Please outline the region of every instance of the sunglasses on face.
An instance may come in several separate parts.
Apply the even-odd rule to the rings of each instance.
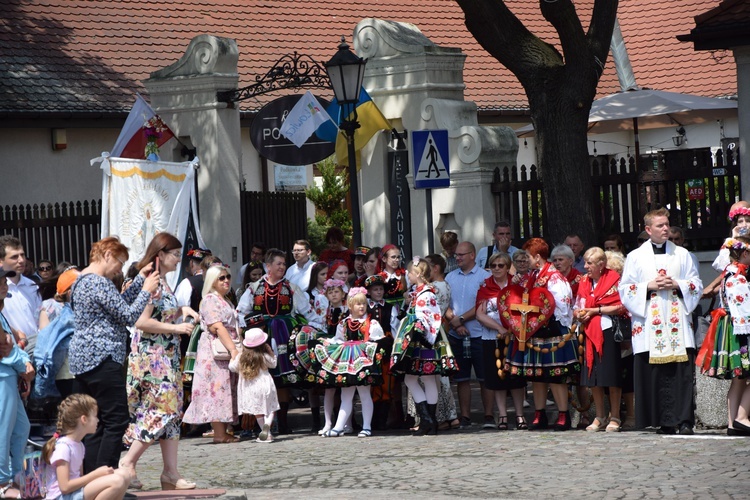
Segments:
[[[492,269],[502,269],[507,267],[508,266],[504,263],[494,263],[490,265],[491,270]]]
[[[231,275],[222,275],[217,278],[217,280],[221,282],[228,281],[231,279]]]
[[[41,266],[37,268],[39,269],[37,270],[42,271],[48,271],[52,270],[52,266]]]

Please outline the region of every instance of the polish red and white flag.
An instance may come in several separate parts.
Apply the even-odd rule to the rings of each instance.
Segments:
[[[110,155],[114,157],[137,159],[146,159],[146,147],[150,137],[155,140],[157,147],[161,146],[175,135],[141,96],[137,94],[136,101],[131,110]]]

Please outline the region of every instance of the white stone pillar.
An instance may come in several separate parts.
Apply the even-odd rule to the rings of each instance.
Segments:
[[[217,91],[237,89],[239,80],[237,67],[238,49],[235,40],[200,34],[191,41],[184,56],[174,64],[153,73],[144,83],[150,94],[152,106],[180,139],[195,148],[200,161],[200,169],[198,173],[200,229],[206,243],[215,255],[233,266],[242,255],[241,240],[240,207],[241,157],[239,107],[217,101]]]
[[[364,85],[377,105],[395,128],[402,131],[448,129],[451,187],[432,190],[432,227],[427,227],[426,191],[413,189],[413,166],[410,166],[412,247],[414,255],[424,255],[431,251],[441,251],[437,228],[449,221],[458,223],[460,240],[485,246],[495,222],[494,204],[490,185],[495,167],[515,164],[518,146],[515,134],[509,127],[484,127],[478,125],[476,104],[464,100],[463,66],[466,56],[459,48],[439,47],[429,40],[412,24],[366,18],[355,27],[354,45],[357,56],[368,58]],[[386,150],[387,134],[382,134],[377,141],[373,140],[362,150],[361,193],[364,226],[363,241],[369,245],[388,242],[390,231],[389,205],[385,192],[389,175]],[[434,234],[435,248],[428,248],[428,232]]]

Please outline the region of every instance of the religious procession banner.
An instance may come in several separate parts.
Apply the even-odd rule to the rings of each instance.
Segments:
[[[92,165],[100,162],[103,176],[101,238],[116,235],[129,250],[129,258],[122,270],[127,270],[132,262],[137,262],[145,253],[146,248],[155,234],[166,231],[174,235],[184,244],[187,235],[188,223],[192,207],[193,221],[200,248],[206,248],[201,236],[197,219],[197,201],[194,178],[199,164],[198,157],[190,162],[181,163],[109,157],[108,153],[102,153],[102,157],[91,160]],[[167,276],[167,281],[174,290],[181,272],[179,267],[176,271]]]

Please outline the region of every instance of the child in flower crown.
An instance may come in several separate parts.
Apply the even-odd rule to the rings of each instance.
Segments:
[[[747,280],[748,267],[750,266],[750,238],[743,236],[726,239],[723,248],[728,250],[731,263],[725,268],[719,290],[719,294],[721,307],[712,312],[712,322],[697,356],[696,363],[704,375],[714,378],[731,380],[727,396],[728,408],[728,435],[750,436],[750,386],[745,383],[750,374],[750,357],[748,353],[750,345],[750,286]]]
[[[381,325],[367,314],[367,290],[361,287],[353,287],[349,292],[347,303],[351,315],[339,322],[335,335],[331,340],[315,346],[313,368],[321,381],[325,384],[341,388],[341,405],[335,427],[324,433],[323,437],[337,437],[343,434],[345,425],[352,412],[355,391],[359,394],[362,408],[363,427],[358,436],[363,438],[371,436],[371,425],[373,410],[373,404],[370,392],[370,385],[383,383],[379,365],[383,355],[377,341],[385,338]]]
[[[268,334],[258,328],[251,328],[246,332],[242,343],[244,347],[242,353],[231,360],[229,364],[229,370],[240,374],[238,385],[238,413],[254,415],[261,429],[257,442],[268,443],[274,440],[270,430],[274,417],[274,413],[280,409],[276,388],[273,379],[268,370],[277,367],[277,358],[268,342]]]
[[[122,499],[130,482],[130,476],[122,469],[114,469],[108,466],[102,466],[87,474],[82,475],[85,447],[81,441],[87,435],[95,432],[98,424],[96,401],[90,396],[83,394],[72,394],[61,402],[58,409],[57,429],[54,435],[45,445],[42,452],[43,461],[48,464],[46,500],[87,500]]]

